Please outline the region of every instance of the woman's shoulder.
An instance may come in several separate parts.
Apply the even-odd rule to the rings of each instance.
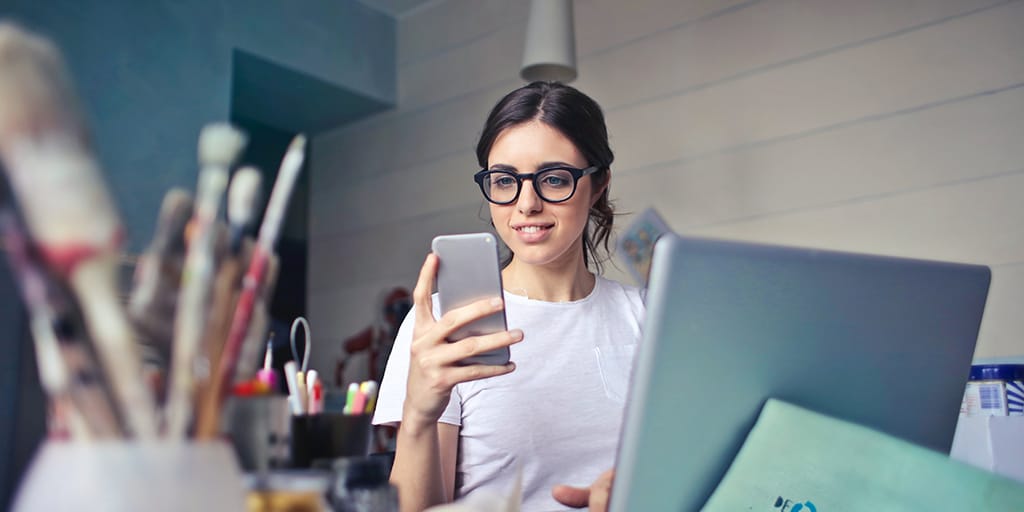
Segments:
[[[632,297],[641,298],[645,295],[646,289],[638,287],[634,285],[627,284],[601,275],[596,275],[596,278],[602,288],[612,292],[626,295]]]
[[[596,278],[601,291],[601,295],[608,301],[620,303],[627,305],[636,311],[642,313],[645,307],[644,305],[646,294],[646,289],[623,283],[597,274]]]

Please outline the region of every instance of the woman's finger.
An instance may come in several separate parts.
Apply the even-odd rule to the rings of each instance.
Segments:
[[[590,488],[582,488],[565,485],[557,485],[552,490],[552,497],[561,504],[573,508],[583,508],[589,506],[590,494]]]
[[[445,314],[439,319],[434,327],[437,332],[433,333],[442,339],[446,339],[452,334],[460,328],[473,321],[484,317],[499,311],[503,310],[503,300],[497,296],[493,298],[479,300],[462,307],[454,309]]]
[[[610,496],[611,489],[614,478],[614,468],[605,471],[588,488],[583,488],[566,485],[558,485],[552,488],[552,496],[560,503],[569,507],[578,508],[588,507],[591,512],[606,512]]]
[[[614,469],[603,472],[591,487],[590,497],[588,507],[591,512],[606,512],[610,499],[611,489],[614,477]]]
[[[469,357],[477,355],[493,350],[510,346],[523,340],[523,332],[518,329],[485,335],[474,336],[433,348],[430,356],[434,363],[440,365],[452,365]]]
[[[435,278],[438,264],[438,257],[431,252],[426,258],[421,268],[417,282],[413,293],[415,316],[417,326],[430,325],[434,322],[432,301],[431,297],[434,278]]]
[[[445,369],[446,378],[445,380],[453,386],[459,383],[473,381],[503,375],[511,372],[515,370],[515,362],[510,362],[503,365],[485,365],[479,364],[467,366],[460,366],[450,367]]]

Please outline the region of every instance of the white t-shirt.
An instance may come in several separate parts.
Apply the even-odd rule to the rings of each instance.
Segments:
[[[457,385],[439,421],[461,426],[456,478],[456,498],[484,489],[506,495],[511,489],[519,466],[523,472],[523,511],[566,510],[551,497],[551,488],[560,483],[587,487],[604,471],[613,466],[633,357],[641,335],[644,306],[640,289],[598,277],[593,291],[585,299],[563,303],[542,302],[505,292],[507,325],[524,331],[524,340],[511,347],[511,358],[516,364],[516,370],[506,375]],[[376,425],[400,423],[405,396],[414,315],[410,313],[401,326],[385,372],[373,421]]]

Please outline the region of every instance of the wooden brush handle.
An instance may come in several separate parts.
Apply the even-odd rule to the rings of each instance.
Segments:
[[[244,266],[243,255],[226,257],[218,272],[214,287],[213,304],[204,342],[211,373],[210,378],[199,384],[199,391],[197,400],[198,408],[196,415],[195,438],[204,440],[216,437],[219,432],[220,401],[219,397],[222,393],[223,380],[218,375],[225,342],[231,326],[231,314],[235,309],[239,295],[238,290]]]

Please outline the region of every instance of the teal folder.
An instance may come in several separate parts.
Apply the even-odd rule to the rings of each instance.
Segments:
[[[864,427],[816,413],[778,400],[769,399],[734,461],[703,509],[710,511],[822,512],[857,511],[1024,511],[1024,484],[952,460],[948,456]]]

